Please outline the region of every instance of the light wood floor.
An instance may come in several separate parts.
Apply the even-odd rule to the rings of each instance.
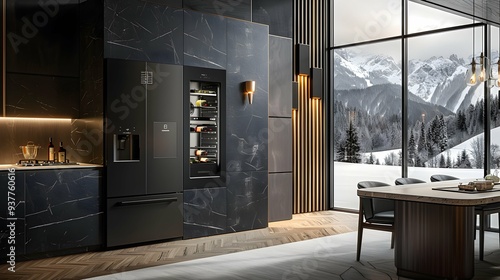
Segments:
[[[269,223],[269,228],[187,240],[181,240],[129,248],[114,250],[79,254],[17,263],[15,273],[7,272],[8,265],[0,265],[0,279],[79,279],[154,266],[207,257],[282,244],[343,233],[351,232],[357,230],[357,215],[348,213],[332,211],[318,212],[294,215],[292,220]]]

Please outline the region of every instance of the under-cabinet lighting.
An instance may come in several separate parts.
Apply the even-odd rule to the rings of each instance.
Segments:
[[[71,122],[72,120],[73,119],[65,118],[39,118],[19,117],[0,117],[0,121],[18,121],[35,122],[33,121],[40,122]]]

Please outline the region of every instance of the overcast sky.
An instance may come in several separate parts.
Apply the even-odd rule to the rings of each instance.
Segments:
[[[334,0],[334,9],[335,22],[334,31],[335,45],[345,44],[400,35],[401,25],[401,9],[400,0]],[[470,57],[472,50],[472,29],[432,35],[411,39],[409,43],[409,57],[424,59],[433,56],[442,56],[447,57],[452,53],[464,58]],[[471,19],[462,17],[418,4],[409,2],[409,32],[417,32],[473,23]],[[383,43],[369,46],[369,52],[387,54],[400,57],[400,47],[399,43]],[[498,28],[492,28],[492,38],[493,46],[498,45]],[[481,47],[481,32],[477,28],[476,33],[476,53]]]

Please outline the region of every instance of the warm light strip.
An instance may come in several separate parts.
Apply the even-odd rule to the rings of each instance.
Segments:
[[[6,0],[2,0],[2,7],[3,11],[2,16],[2,28],[3,32],[2,41],[2,116],[5,117],[6,115]]]
[[[66,122],[70,123],[72,120],[73,119],[63,118],[30,118],[12,117],[2,117],[1,119],[0,117],[0,121],[16,121],[23,122],[21,121],[30,122]]]
[[[326,210],[328,206],[327,202],[326,165],[326,142],[324,112],[324,105],[322,99],[310,99],[310,77],[297,76],[296,79],[298,83],[298,109],[292,111],[293,157],[293,170],[294,174],[293,181],[293,209],[294,213],[301,213]],[[311,46],[311,54],[310,61],[311,67],[323,68],[324,52],[324,38],[318,34],[324,34],[322,23],[325,17],[324,11],[325,1],[316,2],[303,0],[293,0],[294,10],[294,44],[305,44]]]

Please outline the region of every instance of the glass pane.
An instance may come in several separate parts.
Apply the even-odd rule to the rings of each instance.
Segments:
[[[409,2],[408,7],[408,31],[410,34],[413,33],[421,32],[462,25],[468,24],[472,24],[472,20],[464,17],[453,14],[420,4],[412,2]]]
[[[475,86],[467,86],[465,76],[472,51],[471,39],[472,35],[471,29],[463,30],[418,37],[409,39],[408,44],[408,66],[409,70],[408,85],[409,102],[408,107],[408,159],[409,163],[408,174],[412,177],[429,181],[432,174],[445,174],[460,178],[473,178],[482,177],[484,161],[484,116],[484,89],[483,84],[479,83]]]
[[[358,47],[334,50],[334,79],[334,124],[333,128],[335,160],[334,165],[335,174],[334,179],[334,187],[335,207],[350,209],[358,209],[357,182],[367,180],[381,181],[393,185],[395,179],[401,176],[401,149],[402,123],[401,106],[402,102],[401,79],[401,41],[398,40]]]
[[[387,0],[334,0],[333,2],[334,8],[334,45],[336,46],[367,41],[401,35],[401,18],[402,14],[401,1]]]

